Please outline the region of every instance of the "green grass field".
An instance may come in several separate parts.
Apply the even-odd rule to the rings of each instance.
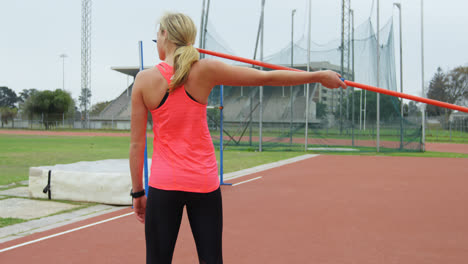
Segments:
[[[129,137],[104,137],[100,136],[92,137],[41,136],[9,135],[0,135],[0,185],[5,185],[11,183],[27,180],[29,167],[71,163],[81,161],[91,161],[107,159],[128,159]],[[304,154],[301,146],[292,149],[296,151],[290,151],[285,148],[266,147],[264,152],[255,152],[257,146],[249,147],[239,147],[229,146],[224,153],[224,173],[231,172]],[[418,152],[403,152],[375,153],[375,148],[363,149],[359,152],[344,153],[340,152],[308,152],[337,155],[377,155],[423,157],[468,158],[467,154],[429,152],[422,153]],[[152,150],[152,141],[148,139],[148,149]],[[218,143],[214,142],[217,149]]]
[[[10,225],[11,225],[24,222],[27,221],[27,220],[15,218],[0,218],[0,228]]]
[[[107,159],[128,159],[129,137],[79,137],[47,136],[0,135],[0,185],[27,180],[29,167],[60,164],[66,164],[81,161],[91,161]],[[275,151],[258,153],[256,152],[231,149],[224,152],[224,172],[226,173],[235,171],[304,154],[304,152],[283,152]],[[148,149],[152,150],[152,141],[148,139]]]

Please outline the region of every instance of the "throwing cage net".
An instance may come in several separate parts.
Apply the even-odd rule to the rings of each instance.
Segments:
[[[236,87],[224,86],[224,114],[224,149],[235,146],[255,150],[303,150],[348,151],[375,151],[377,146],[377,94],[372,92],[350,87],[346,89],[328,89],[314,83],[309,86],[309,98],[306,98],[306,85],[277,87],[263,86],[262,105],[260,101],[260,87]],[[311,43],[310,62],[311,71],[322,70],[332,70],[338,72],[346,79],[396,91],[397,87],[395,68],[395,54],[393,24],[391,18],[380,31],[380,44],[377,45],[377,38],[370,19],[354,29],[354,35],[345,42],[339,39],[323,44]],[[420,151],[422,130],[420,117],[417,113],[412,116],[401,112],[401,99],[380,94],[380,151]],[[264,59],[265,62],[307,71],[307,35]],[[206,49],[224,53],[233,54],[214,30],[209,25],[206,37]],[[214,136],[219,128],[219,111],[215,109],[208,109],[208,121]],[[209,105],[220,105],[220,87],[215,87],[210,96]],[[377,47],[380,49],[380,67],[377,66]],[[343,52],[342,43],[347,44],[348,53]],[[306,113],[307,100],[310,110]],[[231,64],[238,64],[235,62],[223,60]],[[253,67],[244,63],[243,67]],[[306,143],[306,126],[308,130]],[[306,124],[306,114],[309,120]],[[293,57],[291,66],[291,53]]]

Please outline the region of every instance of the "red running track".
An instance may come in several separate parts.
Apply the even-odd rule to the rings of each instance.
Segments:
[[[224,239],[223,243],[225,263],[412,263],[465,263],[468,258],[468,191],[468,159],[349,156],[328,156],[324,155],[237,179],[236,182],[261,176],[262,178],[236,186],[222,188],[224,204]],[[144,243],[143,226],[131,215],[112,221],[15,249],[0,253],[0,263],[144,263]],[[173,263],[198,263],[194,243],[185,215],[176,247]],[[121,211],[39,234],[0,244],[1,249],[100,220],[130,212],[130,208]]]

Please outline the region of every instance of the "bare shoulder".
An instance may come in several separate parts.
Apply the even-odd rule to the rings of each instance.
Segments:
[[[164,86],[164,83],[166,83],[165,79],[156,67],[152,67],[154,68],[146,69],[144,70],[139,72],[136,76],[133,89],[136,90],[144,90],[149,88],[150,89],[159,86]]]
[[[152,68],[143,70],[137,73],[135,80],[136,83],[137,81],[141,83],[144,82],[152,81],[163,80],[164,78],[156,67],[154,67]]]
[[[216,81],[221,73],[226,71],[225,68],[227,64],[217,60],[213,59],[201,59],[193,64],[191,69],[190,76],[192,79],[196,79],[204,83],[208,86],[212,86],[216,85]]]
[[[196,71],[203,71],[201,72],[208,71],[212,71],[216,69],[218,69],[224,65],[224,63],[220,61],[213,59],[201,59],[192,65],[192,69]]]

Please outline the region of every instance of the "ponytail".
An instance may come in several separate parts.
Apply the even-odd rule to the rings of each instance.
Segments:
[[[167,13],[160,19],[160,30],[168,31],[168,40],[175,44],[177,48],[174,53],[174,75],[169,86],[169,92],[173,91],[178,87],[182,86],[186,82],[192,66],[195,62],[199,60],[199,52],[192,46],[195,41],[197,31],[195,25],[190,17],[180,13]]]
[[[187,80],[192,65],[199,60],[199,53],[191,44],[186,46],[181,46],[177,48],[174,54],[174,75],[171,80],[169,87],[169,92],[171,92],[178,87],[182,86]]]

